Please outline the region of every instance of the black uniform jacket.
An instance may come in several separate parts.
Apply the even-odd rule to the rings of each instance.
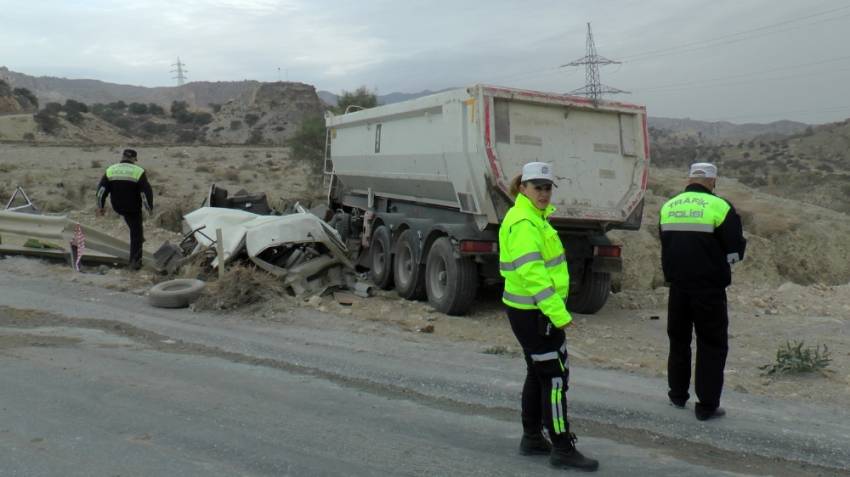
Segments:
[[[105,205],[106,197],[109,196],[114,210],[120,214],[137,214],[142,212],[142,194],[144,194],[146,209],[153,210],[153,193],[145,173],[142,173],[138,180],[109,179],[105,173],[98,184],[97,197],[97,206],[102,209]],[[130,161],[120,161],[123,162],[132,162]]]
[[[743,236],[741,219],[730,202],[718,196],[731,206],[723,222],[710,233],[691,231],[659,231],[662,249],[662,265],[665,281],[677,288],[692,290],[707,289],[723,289],[731,284],[731,268],[727,257],[737,255],[738,261],[743,259],[747,241]],[[689,184],[684,191],[702,193],[713,195],[711,191],[699,184]]]

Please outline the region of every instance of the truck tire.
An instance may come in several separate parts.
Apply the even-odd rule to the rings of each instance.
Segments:
[[[186,307],[197,299],[200,295],[205,287],[205,282],[195,279],[174,279],[157,284],[150,289],[148,299],[150,305],[162,308],[181,308]]]
[[[401,297],[410,300],[418,300],[425,297],[425,271],[418,259],[419,241],[415,233],[411,230],[405,230],[397,239],[393,261],[393,276],[397,293]]]
[[[452,245],[448,237],[440,237],[433,243],[427,255],[425,275],[426,291],[429,303],[438,311],[451,315],[462,315],[468,311],[474,301],[478,285],[478,276],[476,264],[471,258],[465,257],[455,258]]]
[[[567,301],[567,307],[569,311],[584,314],[594,314],[602,308],[608,299],[611,287],[611,274],[606,272],[589,272],[586,275],[579,292],[576,294],[570,294]]]
[[[388,227],[384,225],[380,225],[373,231],[370,248],[370,277],[374,284],[381,289],[388,290],[393,287],[392,244],[391,235]]]

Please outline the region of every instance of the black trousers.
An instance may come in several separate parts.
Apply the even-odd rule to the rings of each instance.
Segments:
[[[567,401],[566,397],[569,381],[569,364],[564,331],[553,326],[548,318],[537,310],[523,310],[507,307],[507,313],[513,331],[523,350],[526,363],[527,372],[522,392],[522,421],[524,433],[531,435],[540,432],[545,425],[554,447],[559,448],[569,447],[570,443],[569,439],[570,431],[567,416]]]
[[[668,379],[670,400],[684,403],[690,396],[688,392],[691,374],[691,343],[694,330],[696,335],[695,392],[699,401],[697,407],[703,411],[712,411],[719,406],[724,377],[724,371],[728,350],[728,322],[726,289],[694,290],[683,290],[672,285],[669,292],[667,329],[670,345],[668,361]]]
[[[143,228],[143,220],[141,211],[137,213],[126,213],[122,215],[130,231],[130,248],[129,263],[131,267],[137,267],[141,266],[142,260],[142,245],[144,241]]]

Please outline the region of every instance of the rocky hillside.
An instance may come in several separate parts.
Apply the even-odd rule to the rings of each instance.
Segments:
[[[317,95],[314,87],[303,83],[279,82],[277,83],[265,83],[242,94],[239,98],[226,102],[214,116],[213,121],[205,127],[204,133],[206,142],[212,144],[256,144],[283,145],[285,141],[293,136],[304,119],[323,116],[325,106]]]
[[[35,112],[38,107],[38,101],[31,91],[25,88],[18,87],[14,87],[4,80],[0,78],[0,114],[18,114],[22,113]]]
[[[701,141],[711,143],[736,142],[743,140],[750,140],[756,138],[775,138],[802,133],[810,126],[804,123],[784,120],[764,124],[756,123],[735,124],[727,121],[708,122],[689,119],[654,117],[650,117],[648,123],[651,129],[663,131],[669,136],[684,138],[692,137]]]
[[[0,116],[0,140],[44,143],[115,144],[119,143],[154,144],[264,145],[282,146],[293,136],[306,118],[322,118],[325,106],[318,97],[313,86],[301,83],[278,82],[274,83],[259,83],[238,96],[210,110],[192,108],[186,101],[175,102],[165,109],[157,104],[119,101],[89,105],[68,99],[64,105],[57,102],[46,103],[37,114],[21,114],[22,108],[10,96],[8,113]],[[4,97],[0,96],[0,107],[4,104]]]
[[[689,163],[696,161],[709,161],[719,164],[721,176],[735,178],[747,185],[762,191],[843,212],[850,212],[850,119],[842,122],[808,127],[798,134],[770,138],[760,137],[744,141],[715,143],[690,136],[684,138],[664,130],[656,129],[651,130],[652,162],[658,166],[685,169]]]
[[[107,103],[118,101],[145,103],[154,103],[166,107],[174,101],[185,101],[194,108],[209,108],[211,104],[221,104],[259,86],[258,81],[221,82],[192,82],[182,86],[149,88],[139,86],[123,85],[88,79],[72,79],[42,76],[36,77],[12,71],[5,67],[0,66],[0,78],[4,78],[11,85],[17,88],[26,88],[34,93],[42,105],[51,102],[64,103],[68,98],[88,104]]]

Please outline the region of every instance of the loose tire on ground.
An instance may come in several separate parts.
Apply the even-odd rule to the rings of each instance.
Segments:
[[[397,239],[394,256],[393,275],[396,291],[400,297],[410,300],[418,300],[425,297],[425,267],[420,264],[418,258],[419,240],[414,231],[406,229]]]
[[[611,274],[604,272],[596,272],[588,271],[585,280],[582,284],[580,291],[576,294],[570,294],[567,301],[567,308],[569,311],[583,314],[593,314],[600,310],[607,301],[611,288]]]
[[[388,290],[393,287],[392,242],[389,228],[381,224],[373,231],[370,248],[370,279],[381,289]]]
[[[186,307],[200,296],[206,285],[203,281],[195,279],[175,279],[157,284],[150,289],[148,300],[150,305],[163,308],[181,308]]]
[[[452,245],[448,237],[441,237],[433,243],[427,255],[425,275],[426,279],[426,291],[429,303],[438,311],[451,315],[462,315],[468,311],[474,301],[478,286],[478,276],[476,264],[471,258],[465,257],[455,258]]]

